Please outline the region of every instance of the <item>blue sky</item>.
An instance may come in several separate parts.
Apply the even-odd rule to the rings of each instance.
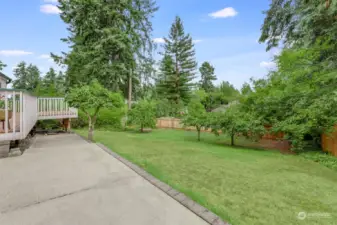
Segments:
[[[204,61],[208,61],[215,66],[218,81],[228,81],[238,88],[251,77],[257,78],[265,76],[273,64],[271,60],[276,50],[269,52],[265,52],[265,45],[257,43],[264,17],[262,11],[268,9],[269,0],[240,0],[156,0],[160,8],[153,19],[154,32],[153,39],[159,43],[162,37],[167,36],[170,26],[176,15],[180,16],[184,22],[186,32],[190,33],[195,41],[196,55],[199,65]],[[67,50],[67,46],[59,40],[67,35],[66,27],[59,17],[58,10],[55,6],[58,0],[0,0],[0,25],[1,29],[0,40],[0,59],[9,66],[4,69],[4,73],[12,77],[12,70],[18,62],[23,61],[37,65],[44,74],[52,66],[57,68],[49,57],[49,52],[58,53]]]

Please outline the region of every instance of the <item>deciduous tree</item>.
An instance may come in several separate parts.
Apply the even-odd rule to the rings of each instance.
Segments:
[[[128,114],[128,118],[129,122],[135,125],[139,125],[141,133],[142,132],[144,132],[144,128],[154,128],[156,124],[156,106],[154,102],[146,100],[142,100],[136,104],[129,112]]]
[[[188,111],[187,115],[184,116],[183,120],[183,124],[186,126],[192,126],[196,128],[198,136],[198,141],[200,141],[200,137],[201,129],[204,127],[206,127],[207,121],[207,116],[206,111],[204,107],[198,99],[192,99],[188,105]]]
[[[337,108],[335,107],[337,103],[337,94],[336,90],[337,84],[337,74],[336,69],[331,68],[328,61],[320,61],[322,51],[329,51],[335,47],[328,44],[319,43],[309,48],[297,48],[284,50],[276,59],[278,70],[270,73],[267,78],[254,81],[254,91],[245,99],[244,104],[250,112],[259,115],[263,118],[265,124],[272,125],[274,132],[282,132],[286,134],[286,138],[292,142],[293,149],[301,152],[304,148],[304,143],[305,139],[319,139],[321,134],[330,130],[337,122]]]
[[[111,92],[105,88],[96,80],[93,80],[90,85],[86,85],[78,88],[72,88],[69,93],[66,97],[66,99],[70,106],[80,109],[87,115],[88,119],[89,128],[88,135],[88,140],[93,140],[94,129],[97,117],[97,115],[102,108],[107,108],[113,110],[120,110],[121,107],[123,107],[124,103],[122,96],[118,93]]]
[[[265,131],[263,124],[260,119],[253,115],[255,114],[247,113],[242,109],[240,105],[234,104],[229,107],[223,112],[215,112],[211,113],[210,123],[213,132],[217,135],[219,134],[218,131],[222,130],[222,133],[229,135],[231,139],[231,145],[234,146],[235,144],[235,135],[241,135],[253,139],[258,139]]]

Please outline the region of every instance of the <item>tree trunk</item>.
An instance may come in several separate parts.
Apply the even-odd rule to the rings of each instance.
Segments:
[[[200,132],[200,128],[197,128],[198,136],[198,141],[202,140],[201,139],[200,136],[201,130]]]
[[[128,108],[130,111],[131,107],[132,103],[131,104],[132,98],[132,70],[130,69],[129,79],[128,94]]]
[[[231,135],[231,146],[234,146],[234,140],[235,136],[233,132]]]
[[[144,131],[144,127],[142,123],[141,125],[141,129],[140,130],[142,134]]]
[[[326,2],[326,8],[327,10],[330,6],[331,1],[330,0],[326,0],[325,4]]]
[[[94,131],[93,127],[89,125],[88,138],[90,141],[93,141],[93,135]]]
[[[93,141],[94,129],[94,125],[92,120],[90,116],[88,116],[89,127],[88,134],[88,139],[91,141]]]

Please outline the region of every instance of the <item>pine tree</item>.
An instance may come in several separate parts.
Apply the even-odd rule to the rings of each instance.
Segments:
[[[164,48],[165,50],[163,59],[161,63],[161,72],[163,77],[162,82],[160,85],[160,89],[165,93],[167,99],[173,103],[177,106],[182,102],[187,103],[190,99],[191,94],[191,89],[193,85],[192,81],[195,77],[195,72],[197,65],[195,58],[195,52],[194,47],[191,36],[189,34],[185,34],[183,23],[179,17],[177,17],[171,27],[169,36],[165,40]]]
[[[79,1],[59,0],[59,7],[62,12],[60,15],[63,21],[68,25],[69,37],[62,40],[71,45],[71,51],[61,57],[53,55],[54,60],[62,64],[67,64],[67,72],[66,83],[71,87],[81,83],[85,83],[89,84],[93,79],[97,79],[104,87],[114,91],[122,90],[126,95],[128,90],[129,76],[139,76],[135,73],[129,71],[135,71],[138,65],[142,63],[145,59],[149,58],[152,47],[151,33],[152,31],[152,24],[150,20],[153,14],[157,9],[153,0],[139,0],[117,1],[104,0],[100,1],[89,0],[87,1]],[[132,77],[132,79],[137,79],[137,77]]]
[[[57,89],[59,93],[64,94],[66,90],[65,87],[65,76],[63,72],[61,71],[59,71],[59,73],[56,77],[56,91]]]
[[[167,85],[168,77],[174,74],[175,70],[174,63],[172,57],[169,55],[164,55],[164,56],[160,63],[159,72],[158,77],[156,82],[157,90],[158,95],[165,98],[167,97],[168,90],[167,89]]]
[[[37,66],[30,64],[28,65],[24,62],[20,62],[14,70],[13,73],[16,78],[13,82],[13,87],[19,89],[23,89],[34,92],[36,88],[37,88],[40,81],[40,72]]]
[[[212,82],[213,81],[217,80],[217,79],[214,73],[214,67],[208,62],[204,62],[200,68],[199,69],[201,75],[200,86],[203,89],[208,93],[212,91],[214,88],[214,86]]]
[[[49,87],[53,85],[55,88],[56,84],[56,79],[57,75],[54,69],[54,68],[51,67],[44,77],[43,80],[43,81],[45,87]]]
[[[8,65],[4,64],[0,59],[0,71],[4,70],[2,69],[4,68]]]

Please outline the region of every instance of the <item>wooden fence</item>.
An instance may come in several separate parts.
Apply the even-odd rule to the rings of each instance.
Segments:
[[[255,148],[268,149],[272,149],[277,150],[283,153],[291,153],[290,148],[291,150],[291,146],[288,140],[282,140],[283,134],[272,134],[268,131],[260,140],[256,142],[250,141],[245,141],[239,144],[240,146],[247,147]],[[163,118],[158,118],[157,121],[157,128],[172,129],[196,130],[195,127],[184,127],[180,119],[174,118],[167,117]],[[204,132],[209,132],[212,130],[208,129],[210,130],[201,130]],[[270,130],[270,126],[266,126],[266,130]]]
[[[157,121],[157,125],[156,123],[157,128],[165,128],[178,129],[182,129],[184,128],[182,123],[180,119],[168,117],[164,117],[166,118],[158,118]]]
[[[321,141],[322,149],[327,152],[330,152],[332,155],[337,156],[337,127],[336,125],[334,131],[330,134],[322,134],[321,139]]]

